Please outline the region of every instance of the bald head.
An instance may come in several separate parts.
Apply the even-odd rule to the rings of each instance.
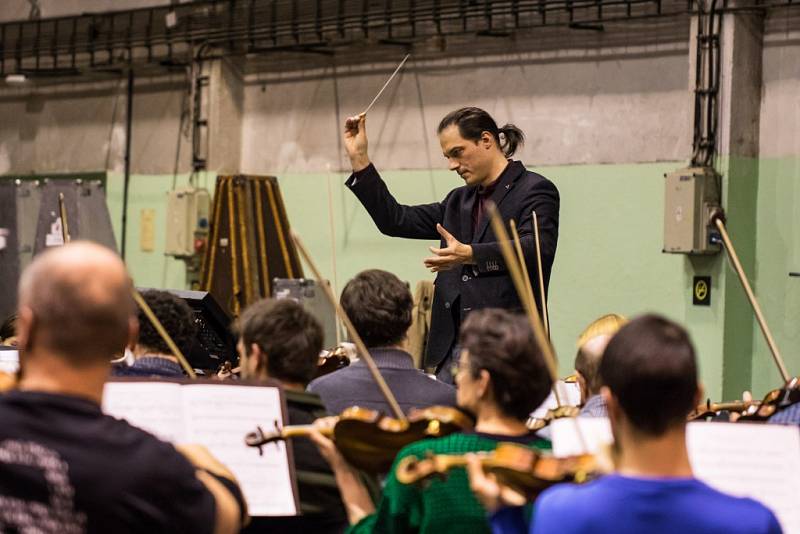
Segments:
[[[595,395],[599,393],[602,386],[602,382],[599,376],[599,370],[602,357],[605,349],[612,337],[610,334],[601,334],[588,339],[579,347],[575,362],[575,370],[581,374],[585,381],[587,390],[589,395]]]
[[[113,354],[123,350],[129,339],[131,323],[135,310],[130,293],[130,282],[124,265],[118,256],[109,249],[87,242],[75,242],[62,247],[51,249],[36,257],[21,277],[19,289],[19,323],[20,345],[28,352],[34,352],[38,348],[58,354],[77,366],[110,359]]]

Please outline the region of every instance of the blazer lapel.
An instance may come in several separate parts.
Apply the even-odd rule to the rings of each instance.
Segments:
[[[513,187],[517,179],[525,170],[521,163],[517,161],[512,161],[499,178],[500,182],[489,199],[499,208],[503,200]],[[480,242],[484,235],[490,223],[490,218],[487,211],[479,223],[477,231],[473,233],[471,243]]]

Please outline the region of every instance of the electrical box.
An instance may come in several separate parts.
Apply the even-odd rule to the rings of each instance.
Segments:
[[[166,237],[165,254],[178,257],[190,257],[202,252],[208,236],[210,211],[210,193],[204,189],[191,187],[178,189],[168,192],[168,198],[166,224]]]
[[[721,177],[713,168],[695,167],[678,170],[665,175],[664,238],[663,252],[668,253],[699,254],[713,254],[720,251],[719,243],[712,243],[711,237],[715,232],[709,221],[712,210],[720,206],[720,189]]]

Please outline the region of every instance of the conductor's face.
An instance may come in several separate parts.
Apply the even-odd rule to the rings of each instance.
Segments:
[[[448,160],[448,169],[457,172],[468,186],[477,186],[486,181],[491,171],[495,147],[494,140],[489,132],[484,132],[481,138],[477,142],[462,138],[457,125],[450,125],[439,134],[440,143],[444,157]]]

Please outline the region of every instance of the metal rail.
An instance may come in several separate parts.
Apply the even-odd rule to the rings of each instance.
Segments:
[[[437,36],[473,34],[505,37],[520,29],[553,26],[602,31],[604,22],[650,17],[685,12],[685,4],[680,0],[374,0],[367,2],[352,0],[206,0],[190,3],[113,12],[5,23],[0,26],[0,74],[21,73],[52,75],[74,75],[88,69],[100,69],[136,63],[160,63],[166,66],[191,61],[190,49],[204,44],[227,53],[266,52],[284,50],[307,50],[331,52],[340,46],[357,42],[407,44]]]

